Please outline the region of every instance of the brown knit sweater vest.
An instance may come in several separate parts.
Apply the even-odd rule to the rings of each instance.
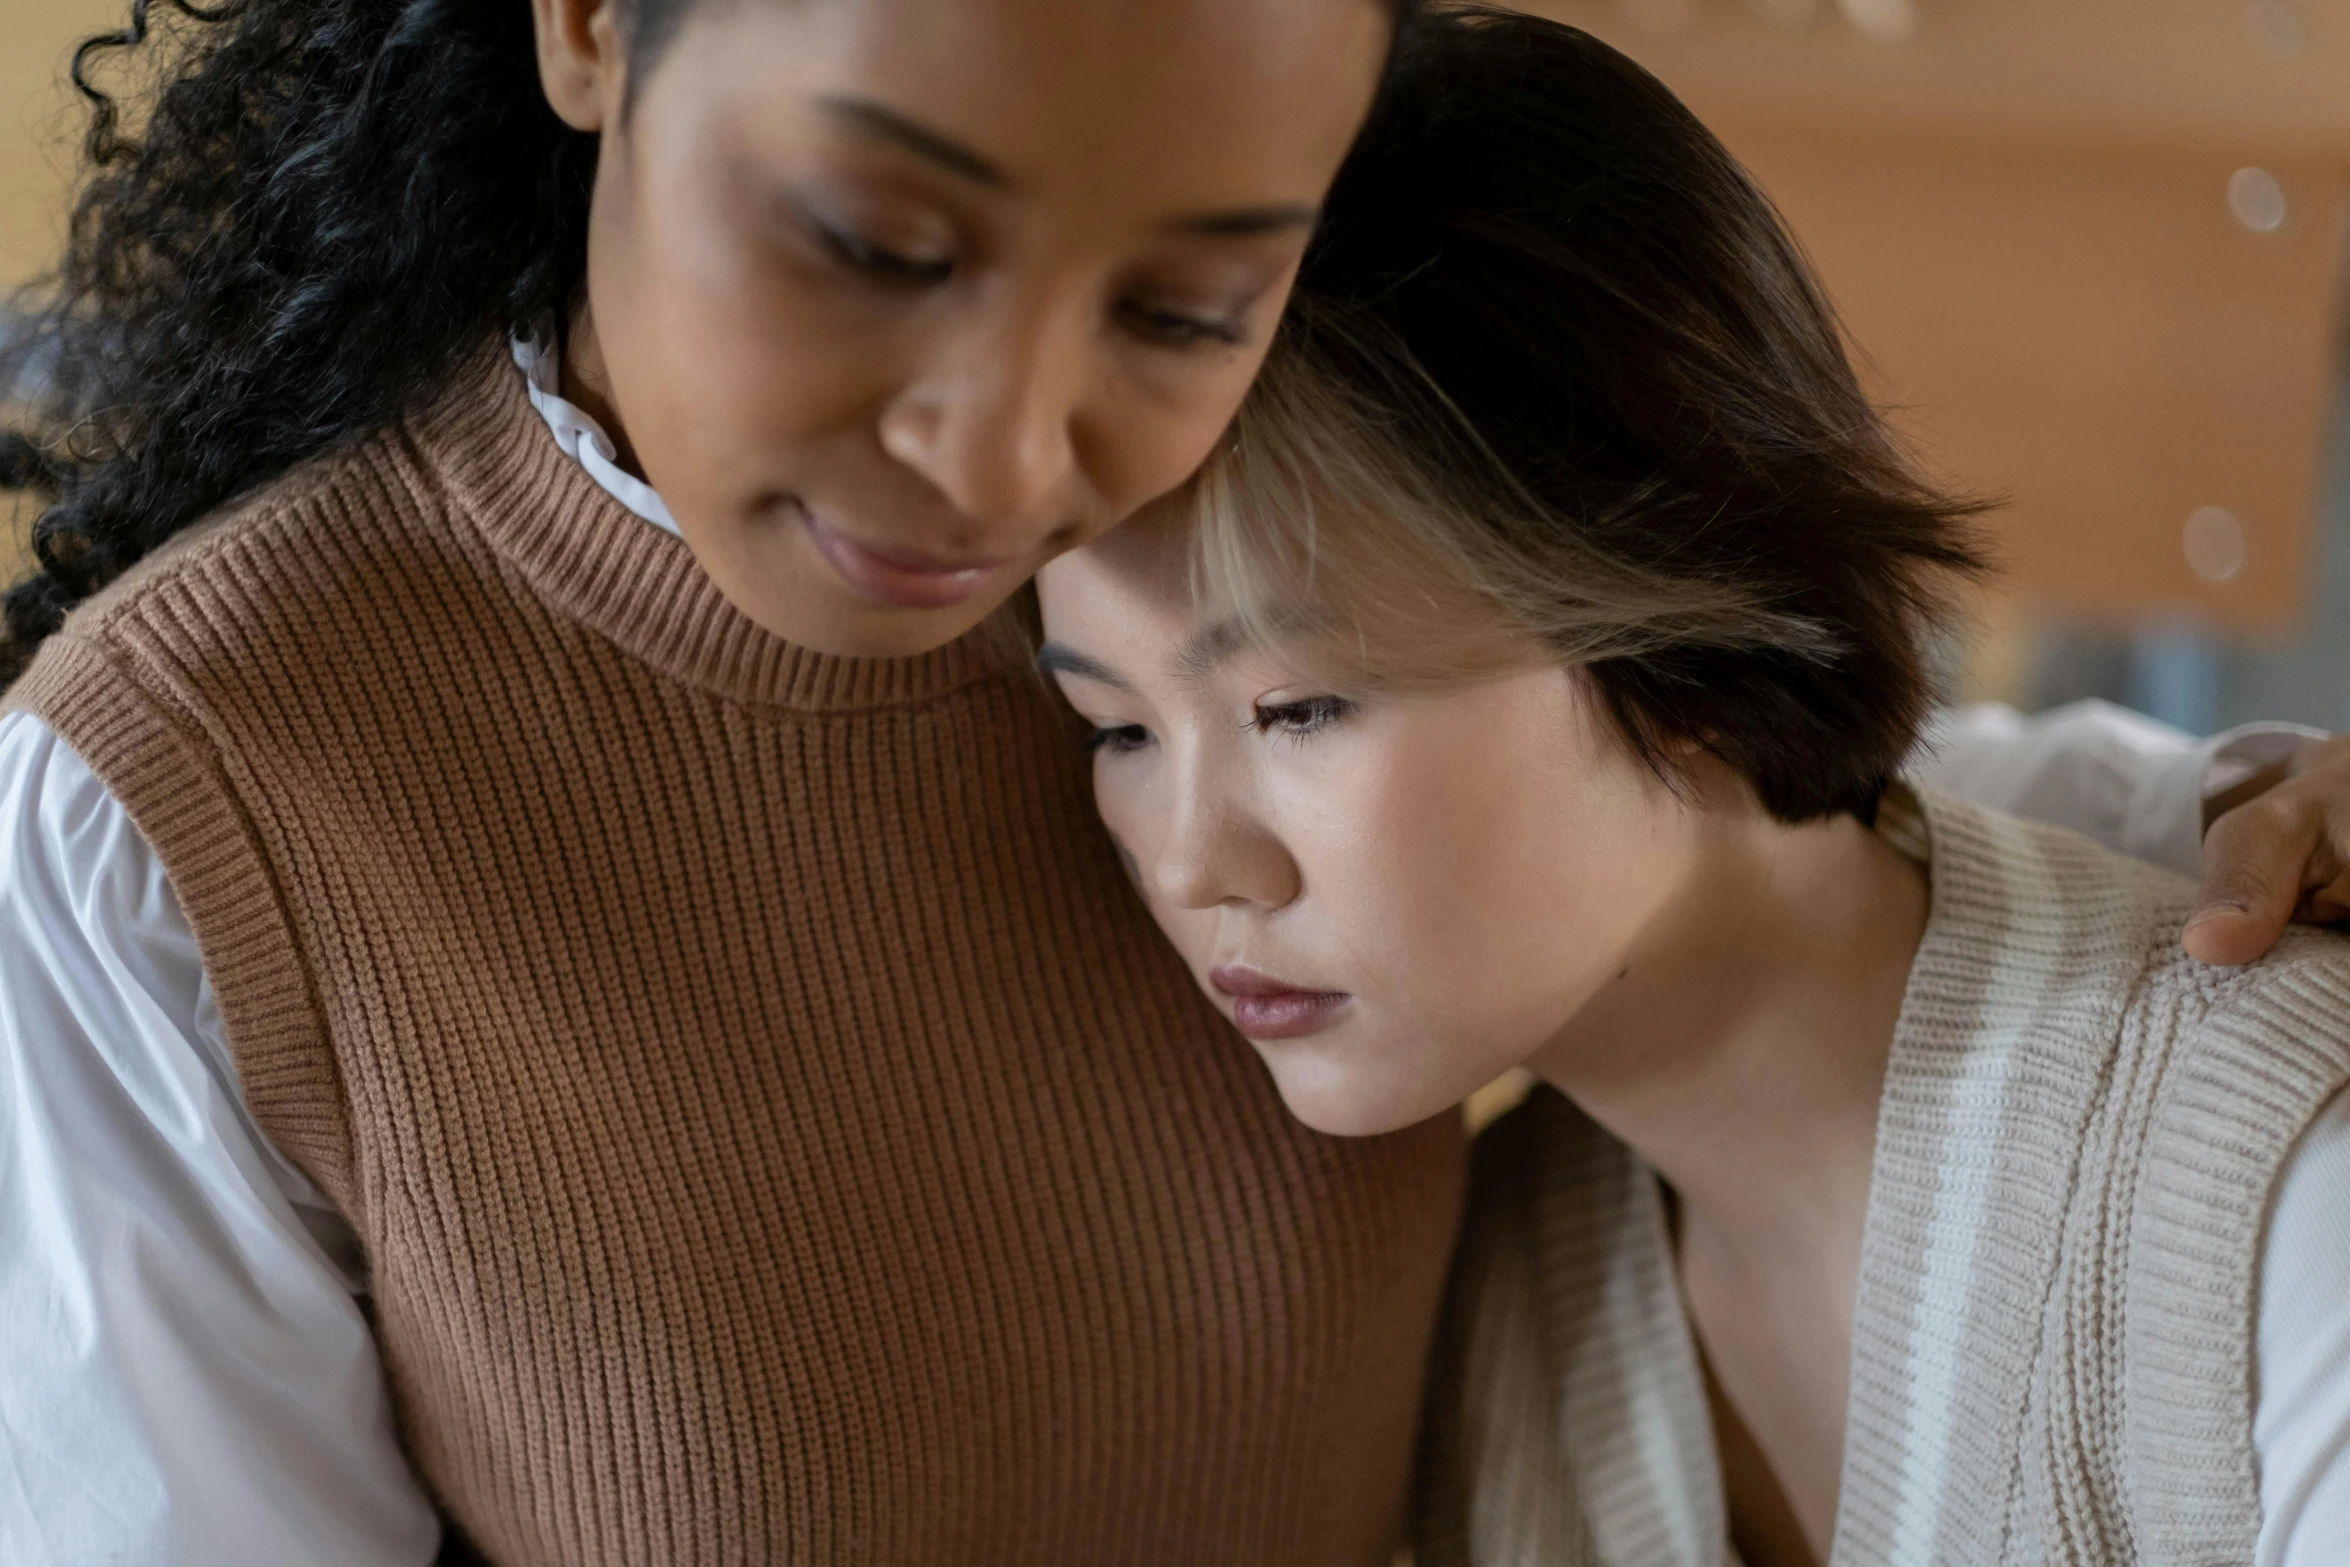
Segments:
[[[1291,1123],[1250,1052],[1203,1002],[1132,896],[1096,823],[1073,732],[1041,685],[962,646],[904,662],[819,658],[767,636],[723,601],[681,542],[626,513],[553,446],[510,365],[480,355],[434,408],[298,474],[172,547],[74,617],[7,699],[46,720],[96,771],[160,854],[200,942],[248,1102],[262,1129],[342,1206],[366,1248],[376,1331],[411,1460],[452,1521],[492,1562],[560,1567],[625,1563],[1363,1563],[1383,1561],[1399,1525],[1424,1360],[1461,1193],[1460,1139],[1445,1122],[1372,1142],[1324,1139]]]

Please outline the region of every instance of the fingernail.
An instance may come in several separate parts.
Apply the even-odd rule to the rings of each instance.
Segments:
[[[2186,927],[2190,929],[2218,918],[2227,917],[2243,917],[2249,912],[2243,904],[2231,902],[2224,902],[2206,905],[2198,909],[2191,915]]]

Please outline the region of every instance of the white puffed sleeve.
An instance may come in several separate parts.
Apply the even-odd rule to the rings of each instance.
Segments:
[[[65,1567],[100,1562],[149,1566],[421,1567],[436,1555],[441,1526],[398,1446],[377,1351],[355,1297],[355,1249],[330,1203],[270,1146],[246,1113],[194,939],[154,853],[89,769],[37,719],[0,715],[0,1561],[15,1567]]]

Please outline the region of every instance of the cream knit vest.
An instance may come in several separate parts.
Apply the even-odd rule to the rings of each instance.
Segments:
[[[2261,1519],[2252,1432],[2255,1281],[2268,1198],[2297,1135],[2350,1075],[2350,941],[2297,929],[2264,964],[2235,972],[2193,964],[2176,947],[2192,888],[2071,836],[1927,796],[1933,913],[1904,998],[1882,1103],[1857,1302],[1846,1447],[1832,1567],[2246,1567]],[[1658,1185],[1632,1155],[1555,1093],[1542,1090],[1488,1133],[1477,1152],[1471,1215],[1434,1374],[1417,1525],[1421,1567],[1720,1567],[1730,1548],[1701,1375],[1679,1299]]]
[[[1074,725],[1039,681],[960,646],[904,662],[819,658],[770,637],[726,603],[679,540],[631,516],[558,451],[497,344],[439,406],[313,466],[160,555],[74,617],[7,699],[42,716],[96,771],[159,853],[199,940],[252,1114],[350,1217],[372,1270],[372,1319],[411,1461],[452,1521],[489,1560],[514,1567],[726,1564],[1383,1564],[1400,1527],[1424,1360],[1461,1193],[1456,1125],[1353,1143],[1305,1132],[1154,930],[1095,821]]]

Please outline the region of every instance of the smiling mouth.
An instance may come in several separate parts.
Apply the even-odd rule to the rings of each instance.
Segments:
[[[1210,970],[1210,986],[1232,1000],[1235,1025],[1253,1042],[1297,1038],[1317,1033],[1335,1023],[1354,998],[1347,992],[1308,990],[1240,964],[1227,964]]]
[[[1004,560],[951,562],[916,551],[864,543],[829,526],[796,498],[790,503],[819,552],[853,591],[896,608],[934,610],[963,604],[981,591],[1010,563]]]

